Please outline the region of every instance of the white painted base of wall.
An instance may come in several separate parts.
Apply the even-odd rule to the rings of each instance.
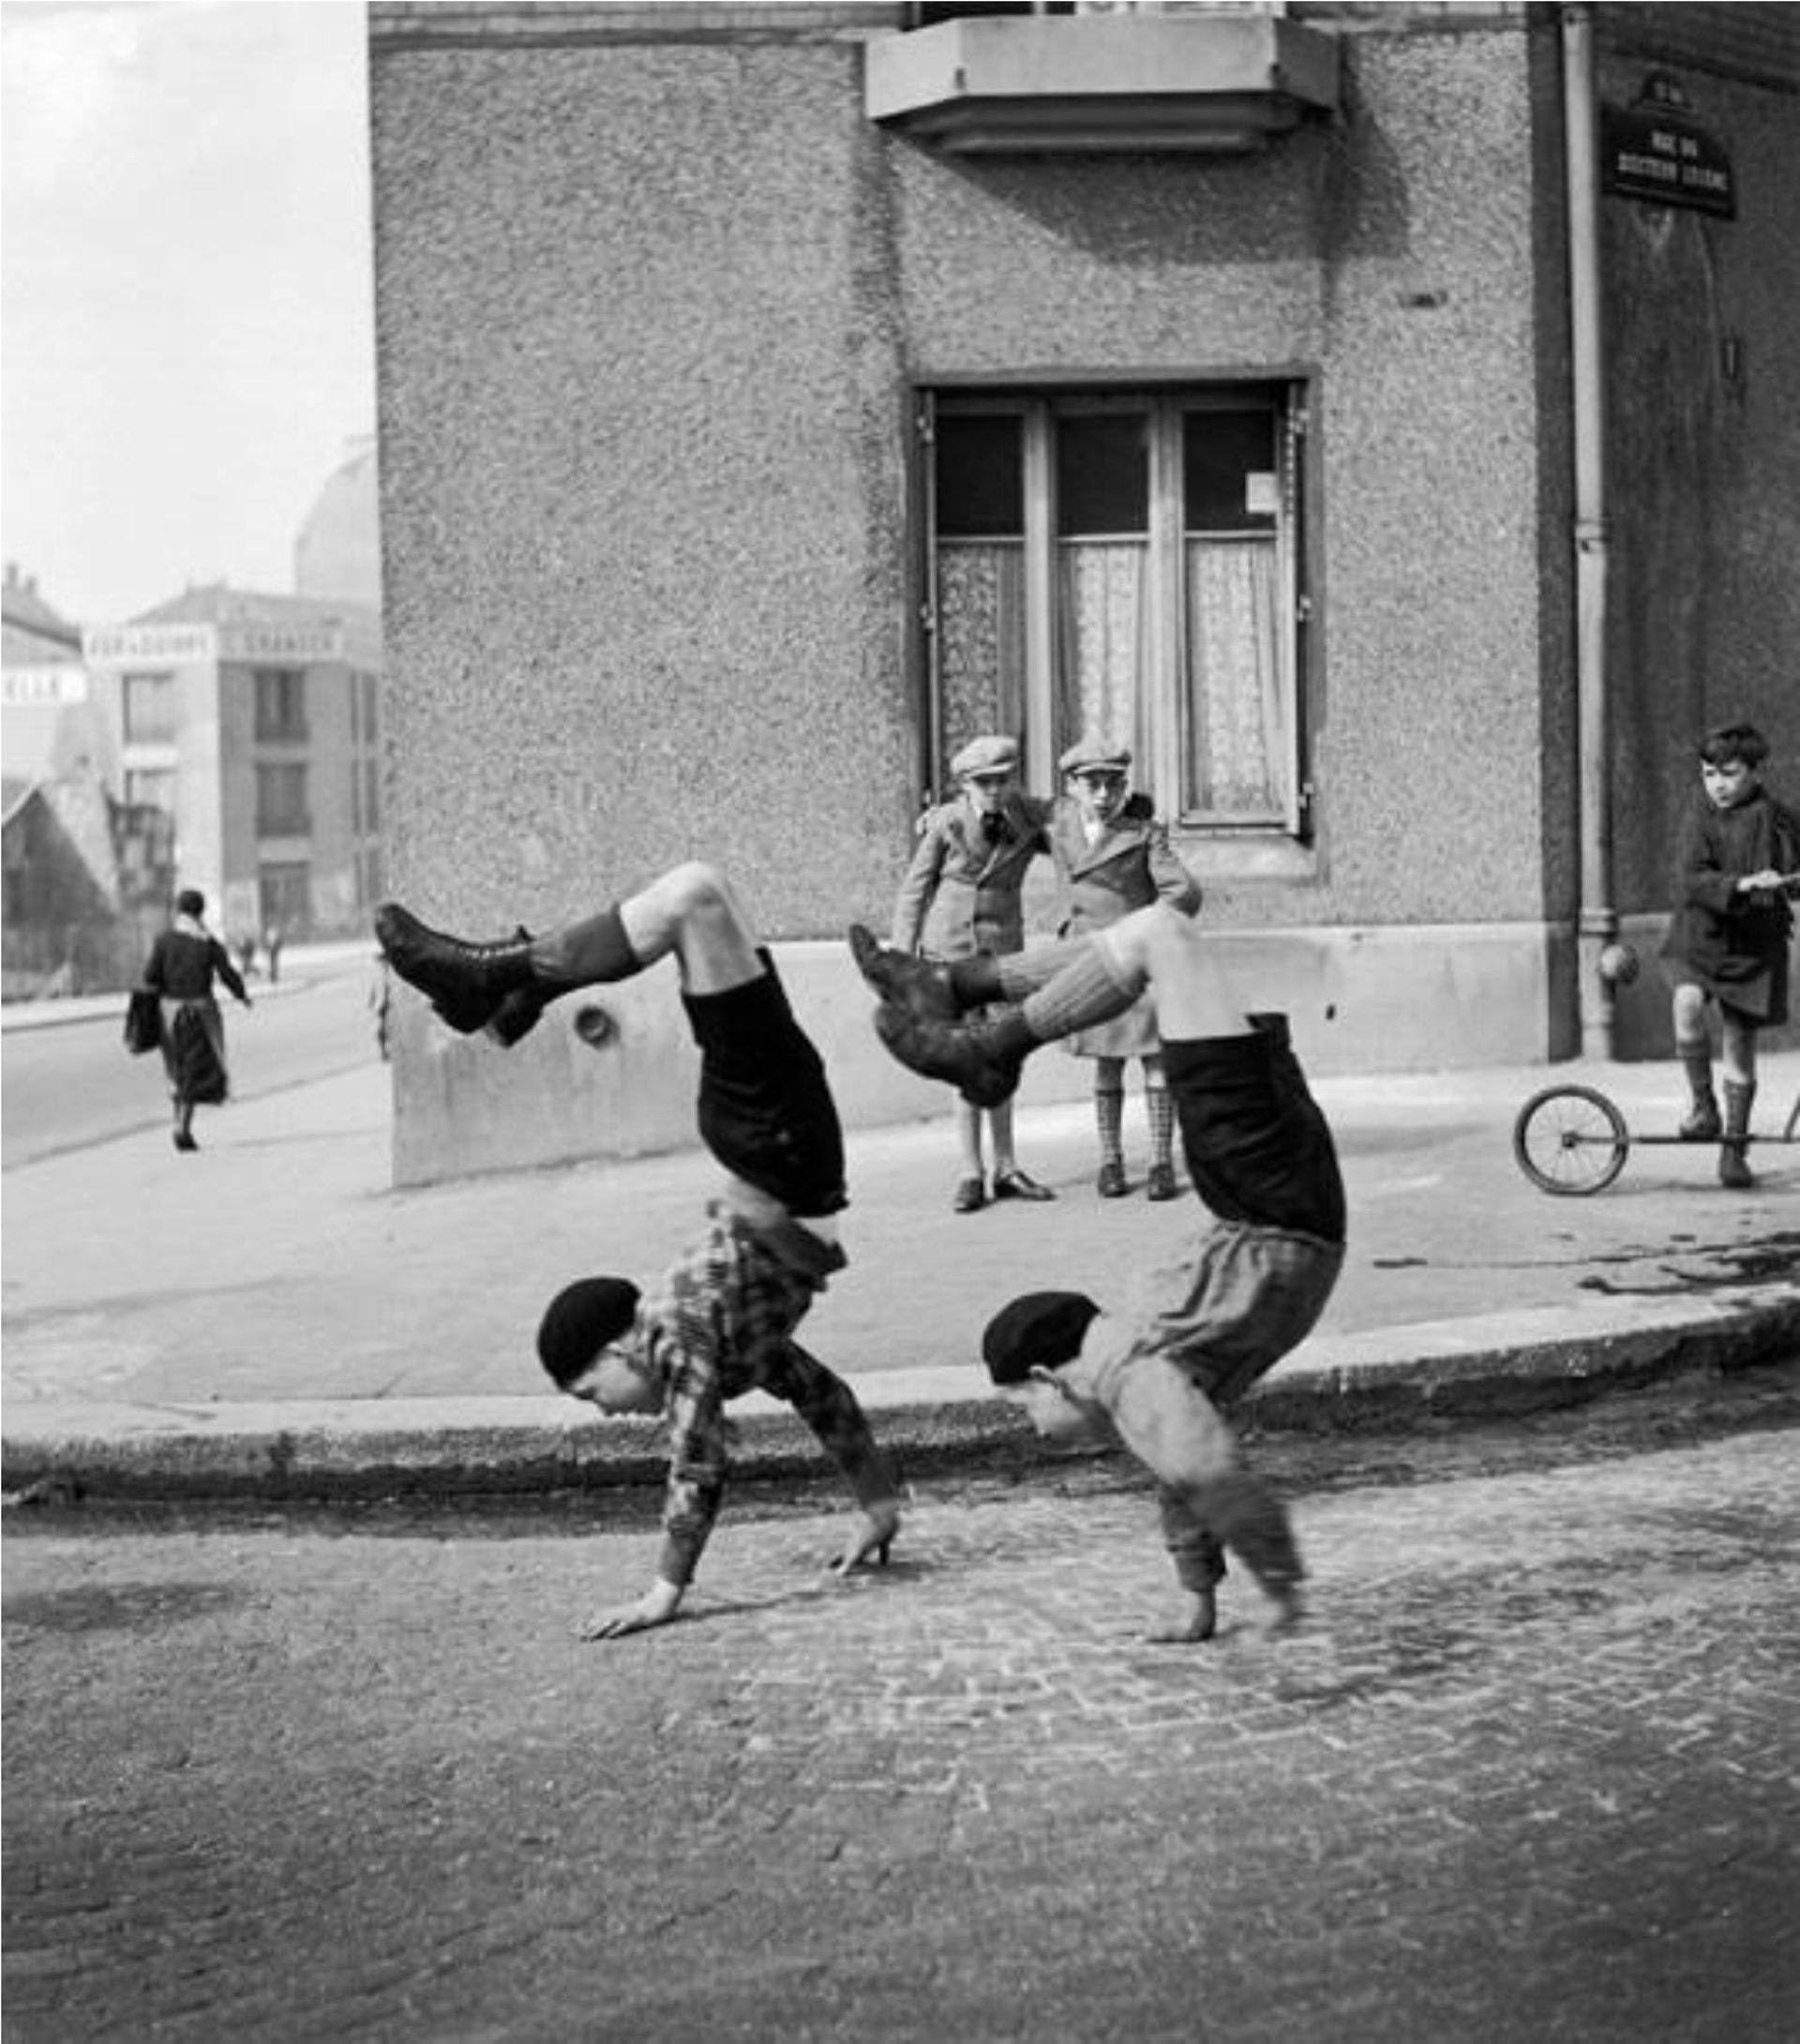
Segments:
[[[397,1015],[395,1178],[401,1185],[595,1157],[634,1157],[691,1147],[698,1060],[678,1010],[674,967],[665,962],[636,980],[573,997],[550,1009],[531,1038],[511,1052],[444,1030],[422,1001],[405,998]],[[1287,1012],[1301,1061],[1313,1073],[1402,1072],[1531,1062],[1574,1054],[1572,1000],[1563,989],[1572,968],[1572,938],[1543,924],[1492,924],[1220,931],[1217,942],[1249,1006]],[[949,1090],[901,1069],[873,1033],[871,999],[842,943],[813,941],[773,947],[793,1007],[825,1060],[847,1128],[942,1117],[952,1105]],[[1091,1088],[1091,1065],[1051,1045],[1028,1062],[1019,1098],[1026,1105],[1083,1099]],[[574,1033],[573,1014],[584,1000],[597,999],[618,1025],[609,1045],[596,1052]],[[1661,983],[1645,947],[1643,983]],[[1566,1013],[1569,1040],[1560,1040],[1553,1018]]]

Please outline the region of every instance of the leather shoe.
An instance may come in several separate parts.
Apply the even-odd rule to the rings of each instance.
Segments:
[[[884,1000],[877,1009],[875,1022],[878,1034],[898,1060],[922,1075],[949,1082],[974,1106],[992,1109],[1011,1098],[1017,1088],[1020,1070],[1030,1046],[1028,1039],[1021,1047],[1007,1047],[1001,1036],[1009,1022],[965,1021],[954,1025],[916,1015],[898,1002]]]
[[[428,998],[442,1019],[458,1033],[472,1034],[490,1025],[509,994],[532,984],[529,934],[521,929],[513,939],[500,942],[470,943],[429,928],[397,903],[387,901],[378,909],[374,921],[375,936],[385,958],[398,975]]]
[[[493,1042],[505,1048],[513,1047],[536,1026],[545,1009],[563,990],[535,984],[516,989],[504,997],[484,1026],[484,1031]]]
[[[997,1201],[1012,1198],[1035,1202],[1054,1200],[1057,1195],[1054,1191],[1032,1179],[1023,1170],[1016,1167],[995,1178],[992,1195]]]
[[[848,929],[848,944],[858,969],[867,984],[886,1001],[905,1010],[915,1018],[954,1022],[962,1012],[953,994],[946,967],[881,944],[865,926],[854,923]]]
[[[1147,1188],[1147,1197],[1152,1201],[1167,1201],[1178,1196],[1179,1188],[1173,1168],[1166,1165],[1155,1165],[1149,1171]]]
[[[969,1177],[959,1180],[952,1195],[952,1210],[957,1213],[969,1213],[980,1210],[986,1202],[986,1194],[982,1180],[978,1177]]]
[[[1756,1180],[1748,1164],[1742,1143],[1727,1139],[1719,1151],[1718,1174],[1719,1182],[1728,1189],[1746,1190],[1755,1187]],[[999,1189],[997,1182],[996,1196],[999,1196]]]
[[[1096,1181],[1098,1195],[1103,1198],[1116,1198],[1126,1195],[1131,1189],[1123,1164],[1110,1161],[1102,1164]]]

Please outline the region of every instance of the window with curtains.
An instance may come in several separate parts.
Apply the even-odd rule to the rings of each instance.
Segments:
[[[1099,730],[1132,746],[1136,778],[1165,816],[1194,831],[1302,834],[1306,821],[1298,482],[1301,393],[1289,385],[1223,383],[1141,392],[933,393],[921,407],[928,530],[926,617],[933,773],[977,730],[1009,730],[1023,739],[1032,786],[1050,787],[1058,755],[1086,730]]]

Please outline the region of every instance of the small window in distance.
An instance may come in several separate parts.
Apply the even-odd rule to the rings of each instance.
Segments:
[[[177,705],[175,677],[168,673],[126,673],[122,679],[122,706],[123,736],[127,744],[165,744],[173,742],[177,736]]]
[[[256,740],[265,742],[286,742],[305,740],[307,732],[305,669],[259,669],[254,671]]]
[[[123,779],[124,800],[128,807],[153,807],[170,811],[173,810],[176,777],[172,771],[160,769],[155,770],[127,769]]]
[[[278,836],[305,834],[310,827],[307,804],[307,769],[303,764],[259,764],[256,768],[256,825],[259,835]]]

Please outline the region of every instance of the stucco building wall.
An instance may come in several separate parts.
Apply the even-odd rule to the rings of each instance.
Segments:
[[[398,53],[377,62],[376,161],[389,638],[401,669],[388,695],[395,884],[422,902],[469,918],[561,913],[695,850],[727,851],[772,936],[815,937],[886,896],[913,806],[900,647],[904,606],[900,357],[862,228],[859,166],[879,148],[860,111],[858,45],[650,46]]]
[[[1300,8],[1342,29],[1342,117],[1251,157],[952,158],[875,128],[862,108],[862,41],[899,10],[756,8],[558,10],[408,7],[371,9],[393,891],[427,916],[477,934],[578,914],[680,856],[724,858],[804,985],[852,1120],[942,1105],[884,1067],[834,939],[851,915],[885,924],[920,790],[910,419],[915,390],[989,378],[1072,383],[1240,376],[1309,378],[1312,838],[1272,864],[1218,838],[1181,845],[1208,884],[1208,915],[1325,1069],[1567,1054],[1577,849],[1567,294],[1556,9]],[[620,994],[624,1043],[611,1065],[547,1030],[509,1060],[448,1037],[408,1003],[397,1065],[401,1176],[689,1139],[682,1048],[660,1049],[660,994]],[[1748,182],[1767,168],[1755,132],[1792,105],[1738,87],[1731,130]],[[1731,541],[1736,587],[1768,569],[1787,527],[1765,509]],[[1643,291],[1642,227],[1609,212],[1609,282]],[[1078,1092],[1085,1068],[1042,1059],[1029,1086]],[[1793,640],[1759,594],[1741,639]],[[1750,294],[1766,219],[1730,261]],[[1627,825],[1656,842],[1666,779]],[[1656,899],[1642,849],[1626,862],[1635,900]],[[1654,561],[1638,571],[1660,605],[1681,601]],[[1726,496],[1775,487],[1747,473],[1720,483]]]

